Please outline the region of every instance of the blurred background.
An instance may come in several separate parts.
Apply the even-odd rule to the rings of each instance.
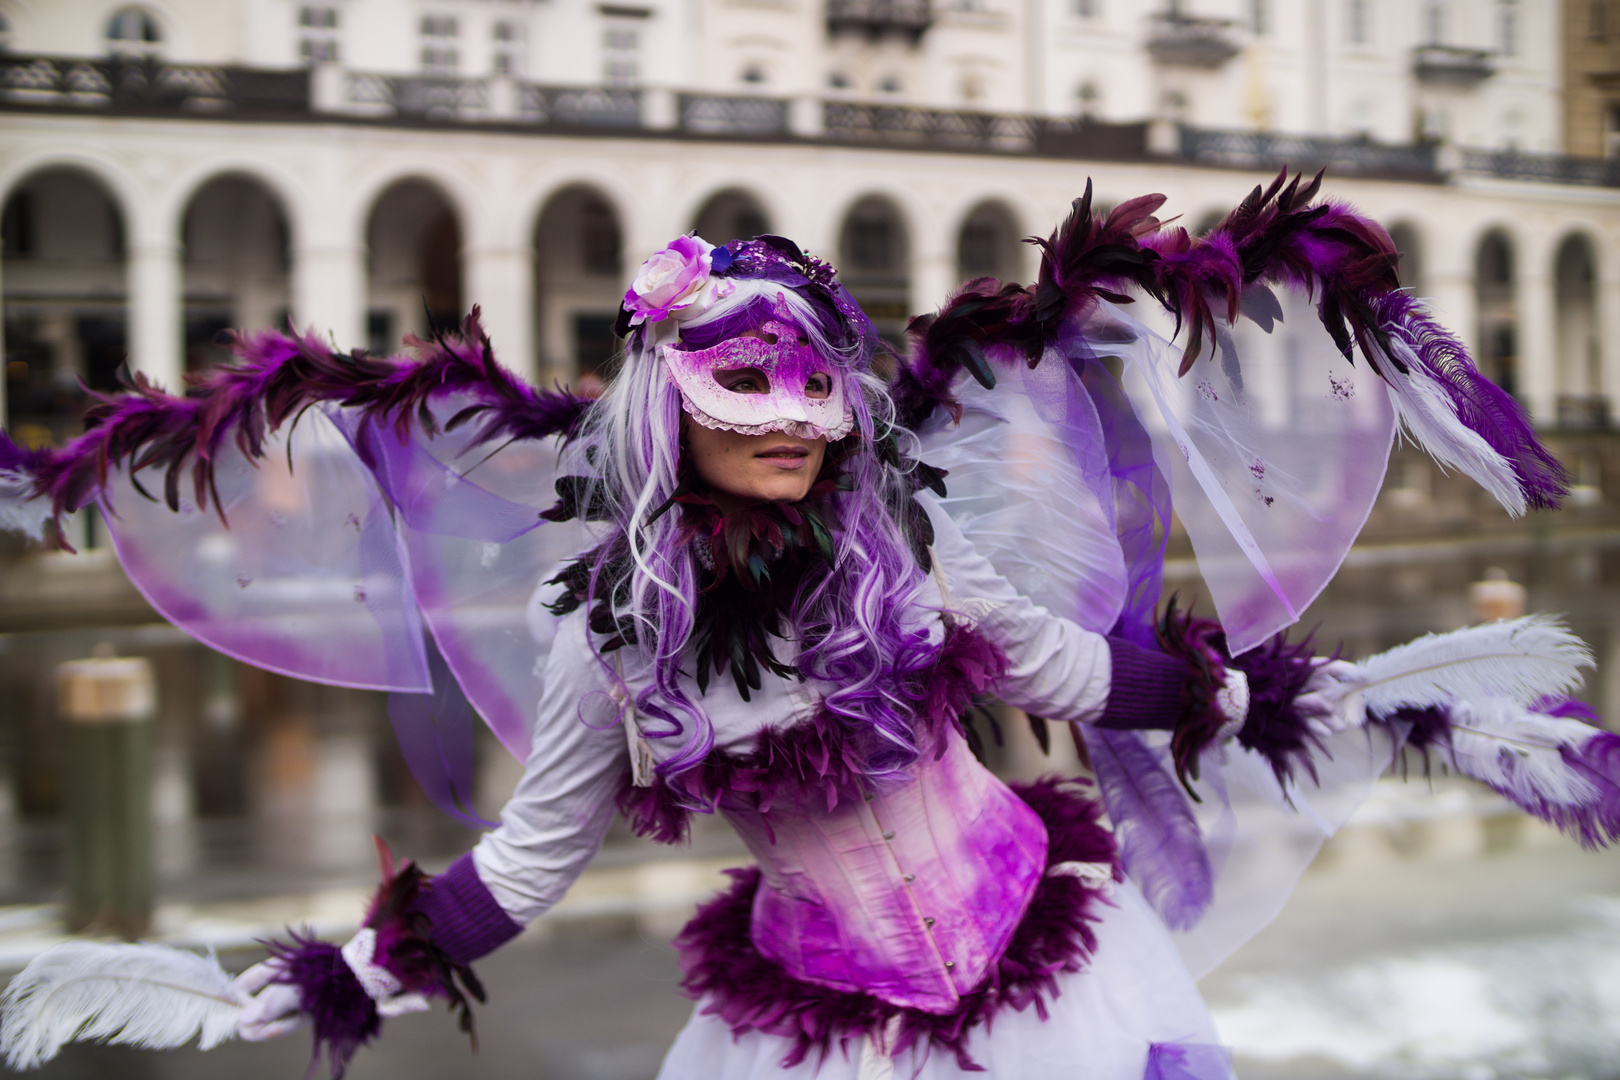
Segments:
[[[1402,251],[1401,276],[1466,338],[1485,373],[1523,402],[1576,481],[1566,509],[1510,521],[1484,493],[1401,447],[1364,536],[1303,625],[1361,655],[1434,631],[1522,611],[1564,612],[1601,661],[1582,696],[1620,725],[1620,449],[1610,403],[1620,384],[1620,0],[153,0],[0,0],[0,289],[4,310],[0,421],[21,444],[60,444],[79,432],[86,387],[109,390],[122,363],[168,386],[224,357],[222,329],[293,325],[379,352],[480,306],[501,360],[528,377],[590,385],[611,362],[616,302],[642,258],[689,229],[715,242],[772,230],[831,260],[887,337],[970,277],[1032,278],[1030,234],[1049,232],[1090,177],[1103,204],[1155,190],[1198,232],[1282,167],[1329,170],[1328,190],[1384,221]],[[232,966],[252,962],[254,940],[290,924],[346,935],[374,879],[370,834],[438,870],[476,838],[432,807],[403,766],[379,695],[293,681],[238,665],[168,627],[123,576],[93,511],[47,551],[0,538],[0,972],[13,971],[72,928],[222,948]],[[1620,859],[1588,854],[1464,781],[1391,780],[1319,860],[1280,920],[1204,984],[1245,1077],[1620,1078]],[[404,1018],[354,1075],[649,1078],[687,1011],[667,937],[742,851],[722,828],[700,828],[691,849],[657,850],[618,830],[561,909],[481,967],[495,993],[473,1058],[442,1016]],[[76,1047],[45,1076],[295,1076],[308,1047],[297,1037],[272,1045],[156,1055]],[[1009,777],[1051,769],[1017,717],[1005,714],[994,763]],[[479,805],[495,812],[520,771],[492,738],[479,745]],[[1175,535],[1166,589],[1199,591],[1189,547]]]

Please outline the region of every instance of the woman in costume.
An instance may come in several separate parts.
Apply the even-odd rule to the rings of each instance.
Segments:
[[[616,806],[644,836],[679,841],[690,813],[723,813],[756,860],[676,938],[695,1011],[664,1063],[663,1077],[1009,1076],[1213,1080],[1231,1075],[1193,982],[1274,915],[1305,862],[1403,746],[1438,756],[1594,844],[1620,834],[1620,750],[1568,701],[1585,649],[1555,626],[1535,618],[1420,643],[1353,665],[1277,637],[1330,579],[1376,495],[1396,422],[1515,509],[1556,504],[1563,476],[1508,397],[1476,375],[1462,347],[1397,286],[1394,249],[1379,226],[1281,177],[1198,242],[1156,221],[1157,196],[1094,215],[1088,193],[1044,248],[1035,286],[976,281],[912,328],[913,350],[886,384],[872,372],[879,340],[830,267],[777,236],[715,246],[684,236],[644,264],[621,310],[624,365],[599,401],[529,389],[497,367],[475,320],[405,362],[331,353],[314,340],[264,334],[241,341],[242,365],[205,376],[184,399],[147,387],[99,406],[91,432],[61,453],[6,452],[15,521],[103,499],[124,565],[158,608],[210,644],[280,671],[396,692],[395,722],[411,764],[443,806],[466,813],[465,697],[527,766],[497,828],[440,876],[392,865],[358,936],[341,948],[300,938],[226,988],[215,1032],[267,1039],[308,1022],[337,1069],[394,1014],[482,995],[468,967],[557,902],[600,845]],[[1008,787],[975,760],[966,711],[989,694],[1077,734],[1097,778]],[[1222,623],[1170,610],[1155,619],[1172,484]],[[14,1064],[55,1052],[37,1009],[51,974],[9,988],[4,1047]],[[270,581],[326,576],[332,618],[294,622]],[[1268,362],[1311,382],[1279,423],[1255,374]],[[1134,291],[1175,319],[1168,338],[1125,313]],[[140,472],[163,467],[166,509],[141,499]],[[510,618],[512,588],[543,579],[521,621]],[[536,521],[542,482],[561,498]]]

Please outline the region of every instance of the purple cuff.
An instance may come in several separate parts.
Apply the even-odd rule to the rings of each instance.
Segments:
[[[1095,723],[1096,727],[1111,729],[1174,729],[1187,708],[1186,686],[1190,672],[1187,662],[1160,652],[1143,648],[1121,638],[1107,637],[1112,659],[1112,673],[1108,700],[1102,715]]]
[[[472,855],[468,853],[457,860],[442,874],[434,876],[420,895],[414,907],[431,920],[431,941],[458,965],[465,965],[495,949],[521,932],[522,928],[508,916],[479,878]]]

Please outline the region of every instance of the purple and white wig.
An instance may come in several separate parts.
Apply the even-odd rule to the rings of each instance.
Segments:
[[[643,729],[645,737],[684,739],[679,751],[658,768],[664,780],[680,793],[680,774],[698,765],[713,747],[713,729],[700,700],[689,694],[692,640],[700,606],[700,565],[679,512],[657,513],[691,477],[682,467],[683,398],[679,387],[656,351],[662,343],[702,350],[747,333],[768,320],[790,318],[843,382],[854,428],[828,452],[850,482],[833,495],[834,556],[828,573],[804,577],[785,612],[789,636],[801,646],[795,663],[801,675],[829,683],[823,706],[832,719],[874,736],[865,764],[874,779],[892,776],[916,758],[915,707],[904,688],[938,653],[917,605],[926,570],[918,564],[903,511],[914,493],[915,439],[898,427],[885,384],[870,371],[877,339],[869,321],[833,278],[830,268],[774,236],[712,249],[724,289],[695,270],[676,286],[708,294],[683,307],[643,304],[633,288],[619,322],[628,337],[622,366],[568,450],[573,470],[586,478],[580,503],[607,526],[591,565],[588,606],[610,596],[614,617],[632,622],[653,677],[634,702],[639,712],[662,726]],[[878,445],[886,441],[900,450],[886,464]],[[649,262],[681,254],[682,239]],[[610,658],[601,662],[619,680]]]

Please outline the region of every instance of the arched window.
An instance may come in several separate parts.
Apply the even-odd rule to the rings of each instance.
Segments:
[[[10,21],[3,12],[0,12],[0,53],[9,51],[11,46],[12,28]]]
[[[144,9],[132,6],[118,9],[108,20],[105,34],[109,52],[121,56],[154,56],[160,51],[163,39],[160,26],[154,15]]]

